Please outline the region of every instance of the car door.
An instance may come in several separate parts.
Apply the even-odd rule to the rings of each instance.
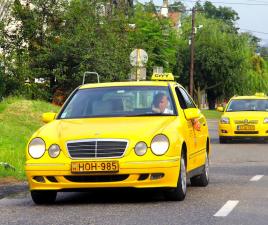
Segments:
[[[188,155],[187,156],[187,171],[189,171],[193,169],[194,168],[192,159],[190,156],[194,154],[196,150],[196,136],[194,131],[192,122],[190,120],[186,120],[185,116],[183,114],[183,118],[181,121],[185,123],[183,127],[187,128],[186,129],[186,134],[185,143],[186,141]],[[180,90],[180,87],[175,87],[176,94],[181,108],[184,110],[188,108],[187,104]]]
[[[206,147],[206,122],[204,117],[201,113],[200,115],[202,115],[198,118],[194,120],[188,120],[187,123],[189,130],[188,132],[190,136],[190,140],[193,142],[190,145],[192,149],[189,153],[189,160],[188,162],[190,163],[189,167],[190,170],[195,168],[201,165],[203,166]],[[195,104],[185,89],[181,87],[177,87],[177,88],[176,92],[178,96],[180,96],[182,104],[184,108],[184,109],[193,108],[197,108]]]

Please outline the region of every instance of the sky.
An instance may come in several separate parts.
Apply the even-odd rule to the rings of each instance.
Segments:
[[[268,46],[268,0],[209,0],[216,6],[223,6],[230,7],[237,12],[240,18],[236,24],[241,30],[241,32],[249,32],[261,39],[261,45],[265,45]],[[183,4],[189,9],[193,6],[196,1],[192,0],[182,0]],[[161,6],[164,0],[152,0],[157,5]],[[141,3],[147,2],[150,0],[139,0]],[[169,3],[173,3],[175,0],[169,0]],[[200,2],[205,2],[204,0]]]

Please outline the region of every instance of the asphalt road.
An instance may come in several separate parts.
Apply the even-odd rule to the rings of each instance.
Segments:
[[[103,225],[107,224],[120,225],[136,224],[149,225],[182,225],[187,224],[196,225],[200,224],[205,225],[222,225],[226,224],[235,225],[268,225],[268,151],[267,144],[252,142],[241,142],[229,144],[219,144],[217,136],[217,126],[216,121],[209,121],[210,133],[212,140],[212,149],[210,173],[210,183],[206,188],[188,186],[187,198],[182,202],[167,202],[157,191],[135,190],[108,190],[96,191],[85,193],[62,193],[58,194],[57,201],[54,205],[46,206],[37,206],[32,202],[28,192],[24,191],[4,197],[0,201],[0,225],[13,224],[32,224],[36,225],[41,224],[80,224],[96,224]]]

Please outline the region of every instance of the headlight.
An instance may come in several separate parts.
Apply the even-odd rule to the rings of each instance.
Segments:
[[[221,124],[230,124],[230,122],[229,118],[225,117],[222,117],[220,121]]]
[[[264,123],[268,123],[268,118],[264,118],[263,124]]]
[[[159,134],[160,135],[156,135],[153,139],[151,143],[151,147],[152,151],[155,155],[161,155],[165,154],[169,147],[169,141],[167,137],[165,135]]]
[[[50,157],[55,158],[59,156],[60,152],[60,148],[57,144],[53,144],[49,147],[48,152]]]
[[[46,146],[45,147],[45,142],[40,138],[34,138],[30,143],[28,147],[28,151],[31,157],[37,159],[41,157],[42,157],[45,152]]]
[[[140,156],[144,155],[147,151],[147,147],[146,143],[142,142],[138,142],[135,147],[135,153],[139,156]]]

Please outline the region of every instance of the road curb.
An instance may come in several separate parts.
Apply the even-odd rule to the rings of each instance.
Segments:
[[[10,184],[0,185],[0,199],[4,198],[10,195],[15,194],[29,190],[28,189],[28,183],[26,182],[19,182],[21,183],[17,183],[13,184],[15,183]]]

